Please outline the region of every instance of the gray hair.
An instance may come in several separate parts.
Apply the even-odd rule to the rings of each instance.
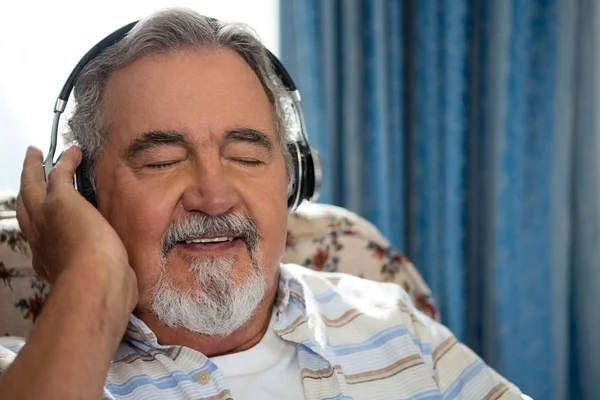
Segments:
[[[273,108],[274,125],[285,161],[289,195],[293,185],[293,167],[290,153],[287,146],[286,121],[281,100],[286,91],[278,78],[274,73],[265,48],[253,30],[245,24],[224,22],[212,20],[188,9],[174,8],[157,12],[142,20],[118,43],[106,49],[86,66],[78,76],[74,89],[76,106],[68,122],[70,129],[65,134],[65,140],[79,145],[88,163],[88,176],[95,190],[95,169],[98,158],[106,142],[110,127],[110,123],[102,113],[103,94],[108,78],[114,70],[145,55],[171,52],[190,48],[231,49],[243,58],[257,76]]]

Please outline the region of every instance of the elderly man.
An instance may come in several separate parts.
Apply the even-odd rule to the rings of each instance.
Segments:
[[[76,88],[77,108],[70,121],[70,139],[79,145],[65,151],[45,183],[41,152],[30,147],[25,157],[18,210],[19,223],[31,244],[36,272],[53,284],[52,293],[28,340],[16,357],[5,350],[1,361],[0,398],[87,399],[99,398],[178,399],[421,399],[430,398],[521,399],[519,390],[483,363],[473,352],[458,342],[447,329],[418,312],[400,287],[337,274],[316,273],[297,266],[279,264],[285,247],[288,195],[292,178],[284,119],[279,102],[280,83],[271,77],[271,69],[263,47],[246,27],[213,22],[189,10],[164,10],[138,23],[126,38],[101,53],[80,73]],[[97,204],[97,209],[74,189],[72,179],[83,153],[90,168]]]

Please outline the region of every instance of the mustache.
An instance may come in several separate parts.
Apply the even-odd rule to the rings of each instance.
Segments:
[[[173,248],[176,244],[192,238],[203,236],[227,236],[231,235],[240,238],[244,241],[251,252],[257,251],[260,238],[260,234],[258,229],[253,221],[249,217],[239,213],[233,213],[223,214],[216,216],[211,216],[201,213],[193,213],[183,219],[172,222],[164,236],[162,244],[162,253],[165,257]]]

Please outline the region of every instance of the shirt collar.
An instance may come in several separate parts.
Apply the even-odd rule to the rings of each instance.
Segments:
[[[274,327],[277,334],[285,340],[304,345],[328,360],[334,359],[333,351],[330,347],[325,325],[321,313],[320,307],[310,287],[306,283],[301,275],[305,271],[303,267],[289,268],[282,264],[280,271],[279,289],[277,298],[281,301],[277,303],[278,311],[278,318]]]

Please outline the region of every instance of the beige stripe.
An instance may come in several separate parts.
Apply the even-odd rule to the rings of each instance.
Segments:
[[[326,276],[325,278],[334,285],[338,285],[338,284],[341,279],[341,277],[337,276]]]
[[[382,369],[359,373],[358,374],[344,375],[348,384],[356,384],[369,382],[388,378],[393,376],[408,369],[419,365],[423,365],[424,363],[420,355],[416,354],[404,358]]]
[[[155,338],[153,334],[144,332],[139,326],[132,324],[131,323],[130,328],[130,329],[135,333],[139,335],[141,339],[146,340],[151,340],[155,339]]]
[[[282,330],[276,330],[276,334],[277,333],[281,336],[287,335],[293,332],[296,328],[304,323],[306,323],[306,318],[302,315],[296,318],[297,319],[284,329]]]
[[[409,308],[406,304],[403,299],[399,299],[397,303],[400,310],[401,311],[409,315],[411,319],[412,322],[426,328],[428,327],[422,320],[421,318],[418,318],[414,311]]]
[[[401,311],[412,315],[412,313],[410,309],[408,307],[402,299],[398,300],[398,304],[399,308]]]
[[[513,385],[508,382],[504,381],[505,382],[501,382],[494,387],[490,391],[482,400],[497,400],[504,394],[508,391],[513,388]]]
[[[290,295],[290,297],[292,297],[298,301],[303,307],[304,308],[306,308],[305,299],[303,298],[299,295],[294,292],[291,292]]]
[[[171,349],[170,349],[168,353],[170,358],[175,361],[177,360],[177,359],[181,354],[183,350],[183,346],[177,346]]]
[[[341,327],[353,321],[357,317],[362,314],[358,309],[352,308],[343,313],[341,316],[335,319],[329,319],[323,315],[322,318],[326,326],[331,327]]]
[[[435,370],[437,364],[441,358],[451,350],[458,342],[454,336],[450,336],[445,340],[433,351],[432,356],[433,364]]]
[[[307,379],[318,379],[327,378],[331,377],[334,373],[335,372],[334,368],[330,365],[328,368],[317,370],[313,370],[309,368],[303,368],[301,371],[301,375],[302,379],[306,378]]]
[[[113,363],[123,363],[130,364],[138,360],[145,362],[151,361],[155,360],[154,356],[148,355],[131,354],[117,360],[113,361]]]
[[[149,350],[147,354],[131,354],[124,357],[113,362],[122,363],[130,364],[138,360],[145,362],[154,361],[157,354],[163,354],[168,357],[174,360],[180,355],[182,347],[176,346],[178,347],[172,347],[165,351],[153,349]]]

